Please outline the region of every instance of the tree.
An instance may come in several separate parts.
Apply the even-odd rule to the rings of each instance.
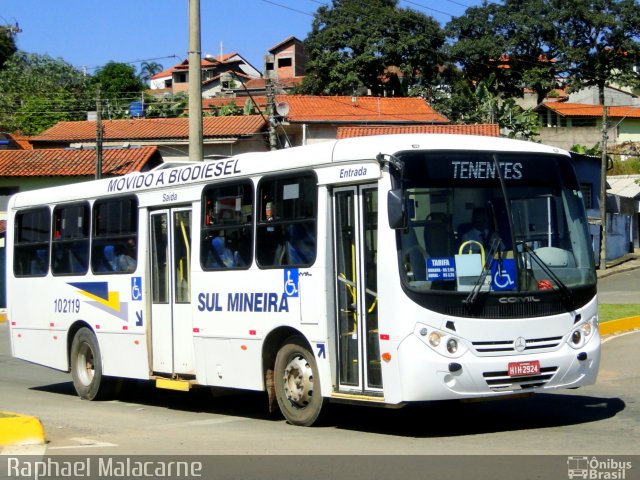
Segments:
[[[150,61],[152,62],[145,62],[147,61],[141,63],[141,70],[139,75],[139,79],[144,83],[148,83],[155,74],[159,73],[163,70],[163,66],[156,62]]]
[[[61,59],[54,59],[46,55],[31,54],[18,51],[6,61],[5,65],[0,74],[0,130],[11,131],[19,130],[29,134],[36,134],[62,120],[80,120],[86,118],[86,111],[96,108],[88,78],[83,73]]]
[[[0,70],[7,59],[13,55],[17,50],[13,36],[11,31],[6,27],[0,26]]]
[[[368,89],[374,95],[385,93],[398,96],[405,95],[417,78],[428,84],[437,74],[437,66],[441,63],[440,50],[444,42],[444,35],[438,23],[430,17],[409,9],[399,9],[397,0],[374,0],[367,2],[360,0],[333,0],[331,6],[321,6],[314,15],[312,30],[305,41],[305,47],[309,56],[307,73],[299,92],[313,94],[350,94],[359,89]]]
[[[129,64],[114,62],[110,62],[98,69],[92,79],[92,84],[97,87],[100,84],[100,95],[104,102],[104,118],[123,118],[127,114],[129,103],[140,99],[145,87],[144,83],[140,80],[136,74],[136,69]]]
[[[476,82],[491,75],[495,76],[494,92],[506,98],[515,97],[522,97],[525,88],[530,88],[537,93],[538,104],[542,102],[547,93],[555,87],[557,74],[556,59],[559,53],[556,26],[550,19],[555,15],[554,7],[549,0],[504,0],[502,5],[493,3],[467,9],[465,15],[453,19],[446,27],[447,36],[452,40],[449,50],[450,58],[461,65],[469,81]]]
[[[573,89],[592,86],[598,87],[600,104],[604,105],[605,86],[615,83],[627,86],[640,86],[638,77],[633,70],[640,58],[640,7],[635,0],[551,0],[557,10],[555,15],[554,26],[558,31],[561,51],[560,57]]]

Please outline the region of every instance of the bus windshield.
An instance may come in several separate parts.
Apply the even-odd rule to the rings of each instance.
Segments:
[[[457,151],[453,152],[411,152],[396,155],[404,161],[403,186],[407,203],[408,224],[399,234],[400,267],[403,280],[410,290],[421,292],[449,291],[462,292],[476,291],[508,293],[566,289],[596,284],[595,270],[581,193],[568,158],[554,155]]]

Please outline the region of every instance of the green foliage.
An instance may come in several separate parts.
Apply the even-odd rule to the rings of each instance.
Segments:
[[[0,27],[0,70],[7,59],[13,55],[17,50],[15,43],[15,41],[9,31],[6,27]]]
[[[600,143],[596,143],[590,148],[580,144],[576,144],[571,147],[570,151],[578,153],[584,155],[597,156],[601,156],[601,152]]]
[[[179,93],[174,95],[164,95],[161,99],[149,98],[145,100],[147,104],[146,117],[149,118],[175,118],[184,116],[188,106],[188,95],[185,93]]]
[[[529,140],[533,140],[538,134],[540,126],[537,113],[529,109],[524,109],[515,103],[515,99],[509,98],[500,103],[498,117],[498,122],[501,128],[505,128],[508,132],[509,137]]]
[[[92,85],[100,88],[100,95],[104,110],[103,117],[112,119],[123,118],[127,116],[129,105],[132,101],[139,101],[146,85],[140,80],[136,74],[136,69],[128,64],[114,62],[110,62],[98,69],[92,78]]]
[[[220,107],[212,107],[211,112],[206,116],[232,116],[243,115],[243,108],[239,107],[233,100],[227,104]]]
[[[88,77],[74,67],[60,59],[54,59],[46,55],[32,54],[18,51],[6,61],[0,74],[0,130],[11,131],[22,131],[29,134],[36,134],[62,120],[80,120],[85,118],[88,110],[95,109]]]
[[[163,66],[156,62],[153,61],[149,62],[141,62],[141,70],[138,76],[141,82],[147,83],[150,82],[151,78],[152,77],[163,70]]]
[[[621,160],[619,156],[613,156],[613,167],[607,171],[607,175],[635,175],[640,174],[640,158],[636,157],[627,158],[625,161]]]
[[[638,63],[640,52],[640,5],[634,0],[549,0],[557,10],[554,15],[554,25],[558,32],[560,44],[559,57],[566,72],[570,75],[574,89],[590,86],[598,87],[600,94],[600,104],[604,103],[604,87],[611,83],[630,86],[638,86],[638,80],[632,69]]]
[[[304,43],[309,57],[306,77],[297,92],[311,94],[350,94],[359,89],[369,89],[374,96],[384,93],[397,96],[404,95],[419,77],[426,84],[435,77],[440,60],[439,50],[444,42],[444,34],[435,20],[412,10],[398,8],[396,0],[334,0],[330,6],[320,6],[314,17],[312,29]]]

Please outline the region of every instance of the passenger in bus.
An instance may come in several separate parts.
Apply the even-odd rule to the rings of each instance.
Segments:
[[[117,245],[116,250],[117,255],[115,262],[115,271],[122,272],[131,273],[135,271],[137,263],[135,259],[136,257],[136,248],[134,239],[130,239],[123,245]]]
[[[491,236],[491,232],[489,228],[489,219],[487,211],[485,207],[475,207],[472,213],[471,224],[466,226],[469,229],[462,233],[461,244],[463,244],[468,241],[474,241],[480,243],[485,248],[487,247]],[[475,248],[471,245],[471,249],[479,250],[476,244]],[[474,251],[475,254],[480,252]]]

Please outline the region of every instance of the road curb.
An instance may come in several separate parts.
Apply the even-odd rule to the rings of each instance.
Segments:
[[[0,412],[0,447],[15,445],[40,445],[45,443],[45,434],[43,425],[38,418],[32,416],[24,415],[12,412]]]
[[[640,329],[640,315],[605,322],[601,323],[599,327],[601,335],[610,335],[616,333],[621,333],[638,329]]]

